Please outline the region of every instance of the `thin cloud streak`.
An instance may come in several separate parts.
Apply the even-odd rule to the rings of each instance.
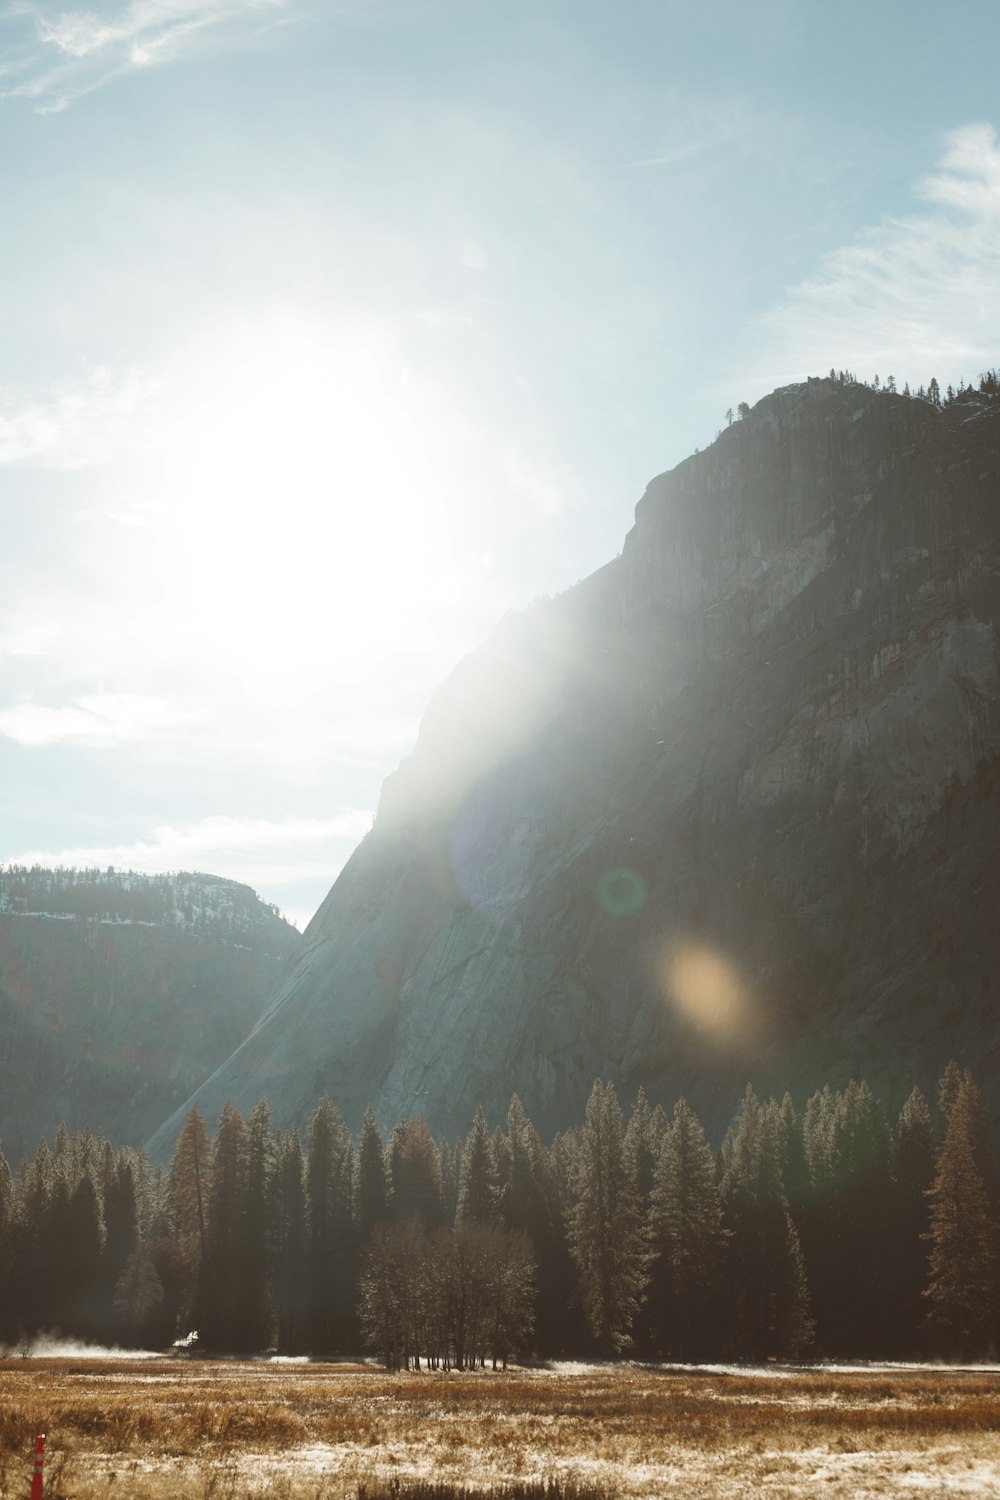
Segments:
[[[0,389],[0,465],[23,464],[58,470],[75,470],[106,463],[125,445],[131,445],[140,431],[149,431],[139,426],[140,418],[148,417],[158,386],[134,370],[116,379],[105,367],[94,367],[81,380],[66,382],[40,396],[13,389]]]
[[[104,749],[124,744],[144,742],[181,727],[190,716],[167,701],[140,695],[97,693],[78,697],[72,704],[54,707],[26,701],[0,714],[0,734],[27,748],[38,748],[64,742]]]
[[[96,11],[61,10],[53,16],[51,6],[41,3],[12,6],[0,20],[32,20],[35,34],[12,69],[28,75],[24,81],[5,91],[0,97],[33,99],[40,114],[57,113],[123,74],[177,61],[211,45],[233,44],[263,32],[268,14],[284,12],[299,0],[136,0],[124,7]]]
[[[780,383],[840,367],[850,368],[864,378],[894,374],[900,386],[906,380],[924,383],[934,374],[943,384],[974,376],[995,363],[1000,339],[1000,143],[993,125],[977,122],[951,133],[937,171],[915,185],[915,195],[939,211],[886,220],[854,243],[825,256],[816,275],[790,290],[782,305],[750,325],[742,345],[754,352],[732,362],[743,389],[756,398]]]

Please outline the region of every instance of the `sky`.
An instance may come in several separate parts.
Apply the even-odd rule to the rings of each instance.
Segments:
[[[617,554],[647,481],[713,440],[729,408],[833,367],[945,386],[1000,363],[1000,7],[994,1],[720,0],[710,7],[655,0],[96,0],[84,10],[42,0],[0,0],[0,862],[204,870],[245,881],[303,926],[372,820],[382,780],[410,750],[432,690],[507,612],[564,589]]]

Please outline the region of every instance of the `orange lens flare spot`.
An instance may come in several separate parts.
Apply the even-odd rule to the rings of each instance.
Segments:
[[[667,995],[684,1015],[701,1029],[716,1036],[733,1035],[744,1030],[748,1017],[748,1000],[746,988],[734,966],[713,949],[702,945],[686,944],[673,950],[666,960],[663,971],[664,985]]]

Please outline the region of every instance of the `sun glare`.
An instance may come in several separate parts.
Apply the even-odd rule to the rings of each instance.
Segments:
[[[197,351],[189,360],[156,486],[159,585],[177,607],[177,629],[192,631],[237,662],[252,655],[257,672],[263,663],[321,667],[348,681],[367,673],[377,660],[416,649],[435,620],[459,602],[468,584],[461,524],[456,527],[456,476],[461,470],[464,435],[456,415],[410,377],[391,346],[375,337],[313,328],[285,319],[230,334],[222,346]]]

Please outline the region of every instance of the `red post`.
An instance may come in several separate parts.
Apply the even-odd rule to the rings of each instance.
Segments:
[[[42,1500],[43,1488],[43,1468],[45,1433],[38,1435],[34,1460],[34,1469],[31,1490],[31,1500]]]

